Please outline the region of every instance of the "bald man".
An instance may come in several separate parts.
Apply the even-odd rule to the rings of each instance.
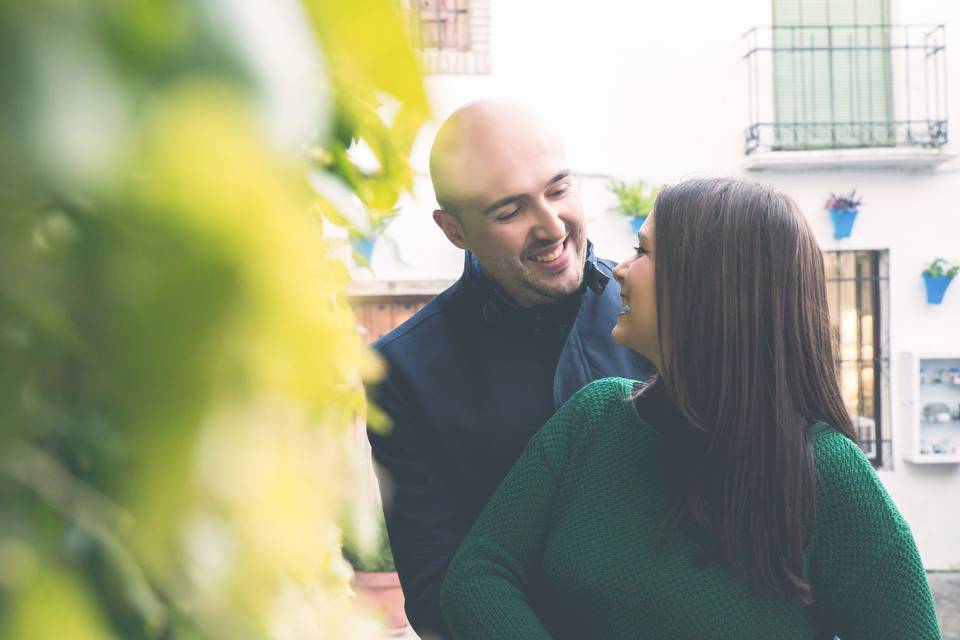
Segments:
[[[373,400],[389,414],[394,428],[385,434],[369,433],[374,455],[387,477],[382,479],[384,496],[393,496],[386,509],[387,527],[412,626],[422,637],[449,637],[439,609],[439,589],[453,554],[529,439],[572,394],[594,379],[611,376],[643,379],[652,369],[650,363],[631,351],[614,345],[609,337],[620,309],[619,288],[609,276],[614,263],[596,258],[587,239],[582,206],[558,136],[525,109],[508,102],[484,101],[463,106],[441,126],[431,152],[430,172],[439,206],[432,216],[449,241],[466,253],[462,278],[398,328],[374,344],[388,365],[387,379],[372,391]]]

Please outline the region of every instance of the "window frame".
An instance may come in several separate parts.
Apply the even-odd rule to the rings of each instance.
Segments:
[[[467,33],[464,38],[467,44],[466,48],[425,47],[419,44],[422,27],[419,9],[420,0],[399,0],[399,5],[406,18],[425,73],[430,74],[490,74],[491,21],[490,20],[490,0],[450,0],[460,5],[453,11],[466,11]]]
[[[851,415],[873,421],[873,439],[857,441],[875,467],[889,468],[893,460],[889,425],[891,387],[890,383],[889,312],[890,299],[889,254],[888,250],[824,250],[827,292],[830,303],[830,319],[834,362],[842,394],[844,390],[843,364],[856,366],[858,395],[856,406],[847,408]],[[840,313],[852,307],[844,307],[844,283],[853,283],[854,302],[852,309],[856,311],[856,358],[845,358],[843,350],[844,331],[842,319],[835,316],[834,310]],[[872,383],[870,391],[872,401],[872,415],[865,415],[863,373],[865,365],[872,370]],[[871,353],[868,358],[862,357],[865,342],[862,321],[869,312],[871,323],[869,341]],[[869,310],[864,306],[864,294],[868,290]],[[844,267],[844,260],[852,261],[852,270]],[[854,427],[860,437],[860,421],[855,421]],[[861,273],[865,263],[868,267],[868,273]]]

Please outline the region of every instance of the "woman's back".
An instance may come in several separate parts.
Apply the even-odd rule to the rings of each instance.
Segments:
[[[817,472],[817,530],[806,555],[815,604],[808,606],[795,599],[754,588],[744,572],[738,572],[721,562],[711,532],[693,525],[662,535],[668,512],[668,483],[676,460],[667,439],[684,432],[679,424],[647,424],[632,399],[633,381],[608,379],[593,383],[577,395],[534,437],[527,451],[504,482],[452,564],[443,592],[443,606],[457,637],[537,637],[545,631],[515,606],[518,593],[533,597],[535,614],[554,638],[814,638],[837,631],[844,638],[939,638],[921,563],[907,527],[888,498],[866,458],[854,443],[821,423],[812,432]],[[649,422],[672,417],[655,404],[664,401],[659,397],[640,399],[639,410]]]

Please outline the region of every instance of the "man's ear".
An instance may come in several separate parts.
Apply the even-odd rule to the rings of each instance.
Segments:
[[[443,232],[451,243],[458,248],[463,250],[467,250],[467,244],[463,234],[463,230],[460,221],[451,213],[441,209],[436,209],[433,213],[433,219],[437,225]]]

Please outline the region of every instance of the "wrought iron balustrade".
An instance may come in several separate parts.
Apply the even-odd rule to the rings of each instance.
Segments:
[[[754,28],[745,33],[749,119],[745,134],[745,153],[775,151],[885,147],[940,147],[948,142],[946,38],[944,25],[854,25],[796,26]]]

